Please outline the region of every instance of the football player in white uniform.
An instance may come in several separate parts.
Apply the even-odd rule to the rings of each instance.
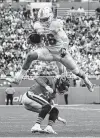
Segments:
[[[89,80],[83,71],[79,69],[78,65],[75,62],[70,54],[68,50],[68,46],[69,42],[68,38],[64,30],[63,29],[63,24],[62,20],[58,19],[54,19],[53,16],[52,9],[48,7],[43,7],[45,8],[40,9],[38,13],[38,19],[40,20],[34,23],[34,27],[35,33],[34,33],[29,36],[29,41],[30,39],[31,43],[39,45],[37,44],[45,45],[41,48],[39,48],[31,52],[29,52],[25,61],[19,74],[15,75],[15,82],[18,83],[22,80],[23,76],[25,75],[31,64],[34,60],[49,61],[56,61],[59,69],[61,68],[61,64],[62,64],[73,73],[84,80],[85,83],[90,92],[94,91],[93,90],[93,85]],[[42,42],[41,38],[45,38],[43,40]],[[42,43],[43,42],[45,43]],[[61,75],[61,72],[60,73]]]

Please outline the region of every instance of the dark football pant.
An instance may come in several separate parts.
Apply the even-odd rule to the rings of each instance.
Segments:
[[[10,100],[10,105],[13,105],[13,94],[7,94],[7,97],[6,95],[7,100],[6,105],[8,105],[9,104],[9,100]]]

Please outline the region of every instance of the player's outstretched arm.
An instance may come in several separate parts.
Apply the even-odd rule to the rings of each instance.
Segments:
[[[45,83],[47,82],[45,81],[49,81],[45,78],[42,78],[40,77],[35,79],[38,84],[44,87],[45,87],[45,88],[48,92],[53,93],[53,89]]]
[[[67,124],[66,120],[60,117],[59,116],[57,120],[61,122],[66,125]]]

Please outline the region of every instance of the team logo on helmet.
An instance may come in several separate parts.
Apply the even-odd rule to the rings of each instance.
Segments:
[[[38,19],[42,20],[47,19],[49,20],[53,18],[53,13],[51,8],[49,7],[43,7],[45,8],[41,8],[38,13]]]

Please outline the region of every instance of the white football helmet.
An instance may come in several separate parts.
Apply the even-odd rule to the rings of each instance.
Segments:
[[[38,13],[38,19],[41,20],[47,20],[45,19],[49,20],[52,20],[53,16],[53,13],[51,8],[49,7],[43,7],[45,8],[41,8]]]

